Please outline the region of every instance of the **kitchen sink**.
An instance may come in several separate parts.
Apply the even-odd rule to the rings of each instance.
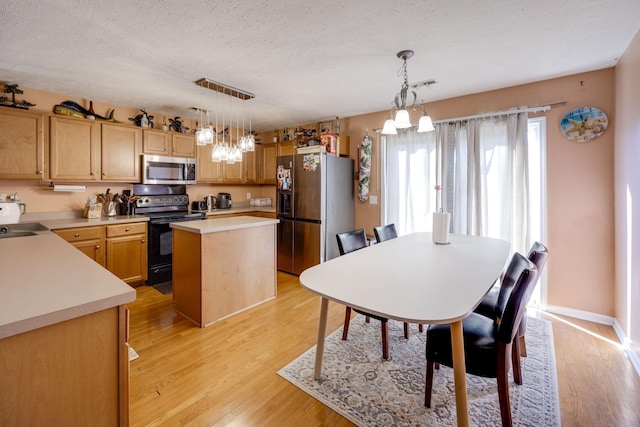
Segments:
[[[4,228],[4,226],[0,226],[0,239],[18,237],[20,237],[36,235],[38,233],[31,231],[13,231],[3,232]]]
[[[39,232],[48,231],[48,228],[39,223],[35,222],[31,222],[29,223],[22,223],[8,224],[0,225],[0,238],[4,238],[21,237],[35,235]]]

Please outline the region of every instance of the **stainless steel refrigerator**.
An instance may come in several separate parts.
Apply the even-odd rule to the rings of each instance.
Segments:
[[[278,251],[277,264],[279,270],[298,275],[307,268],[339,256],[336,234],[352,230],[354,226],[354,205],[353,160],[320,153],[307,153],[278,157],[276,162],[277,194],[277,214],[280,221],[278,225]]]

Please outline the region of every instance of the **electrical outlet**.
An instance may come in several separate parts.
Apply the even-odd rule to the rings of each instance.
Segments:
[[[377,196],[372,195],[369,197],[370,203],[370,204],[375,205],[377,204]]]
[[[252,196],[253,195],[249,192],[247,192],[246,198],[249,200],[251,200]]]

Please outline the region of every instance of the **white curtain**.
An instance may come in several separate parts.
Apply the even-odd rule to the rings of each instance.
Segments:
[[[437,123],[435,132],[417,134],[414,130],[386,138],[383,189],[383,221],[387,223],[394,222],[402,234],[420,231],[431,231],[431,213],[440,207],[451,214],[451,232],[500,238],[511,242],[513,251],[526,252],[531,244],[530,229],[527,132],[528,126],[527,113],[519,112],[485,118],[479,118],[446,123]],[[438,177],[436,177],[436,143],[439,154]],[[441,184],[441,190],[434,190],[436,184]],[[436,196],[441,197],[440,201],[436,202]]]
[[[435,195],[433,190],[435,183],[435,136],[433,132],[427,133],[416,133],[414,129],[400,134],[383,137],[384,162],[383,169],[384,183],[382,192],[383,204],[383,224],[394,223],[400,235],[421,231],[431,231],[431,214],[435,208]]]

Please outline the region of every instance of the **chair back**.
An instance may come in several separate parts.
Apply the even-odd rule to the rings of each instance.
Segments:
[[[500,322],[506,305],[520,272],[521,264],[516,260],[514,255],[504,274],[494,309],[494,318]],[[546,247],[539,242],[534,242],[528,254],[527,259],[531,261],[537,267],[536,277],[533,282],[536,283],[539,276],[546,263],[548,252]]]
[[[398,237],[397,231],[394,223],[384,225],[373,228],[376,239],[377,243],[378,243]]]
[[[535,286],[537,276],[537,268],[534,263],[529,260],[519,253],[515,253],[507,270],[511,273],[510,281],[516,276],[515,280],[499,320],[497,335],[498,340],[508,343],[512,341],[517,334],[520,323],[525,311],[527,304]]]
[[[538,270],[537,274],[539,278],[546,264],[547,259],[548,255],[548,250],[546,246],[541,243],[536,241],[532,246],[528,254],[527,258],[535,264]]]
[[[365,230],[363,228],[351,231],[337,234],[336,236],[339,249],[340,255],[342,255],[364,248],[368,246],[368,242],[366,237]]]

